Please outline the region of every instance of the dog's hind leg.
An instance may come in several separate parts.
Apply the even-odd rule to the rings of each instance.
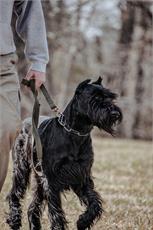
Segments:
[[[61,201],[60,193],[59,191],[55,191],[54,188],[49,188],[48,199],[48,206],[49,216],[51,224],[51,230],[66,230],[67,224],[67,222],[65,218],[64,211],[62,210]]]
[[[31,169],[29,160],[28,159],[28,151],[27,147],[28,143],[28,139],[29,137],[27,133],[22,129],[22,130],[16,139],[14,147],[12,151],[13,151],[13,184],[10,192],[7,198],[9,201],[9,207],[10,211],[7,219],[7,223],[8,223],[11,229],[16,230],[20,229],[21,225],[21,216],[22,212],[21,208],[20,199],[23,199],[26,191],[27,186],[29,182],[29,178]]]
[[[42,178],[37,175],[34,177],[36,177],[37,185],[35,193],[34,191],[33,199],[28,209],[28,213],[29,227],[30,230],[40,230],[41,228],[41,224],[40,219],[42,215],[42,208],[44,197],[44,193],[42,180],[41,180]]]
[[[102,214],[103,210],[102,205],[102,201],[99,194],[94,190],[94,185],[92,179],[89,179],[89,182],[81,188],[80,188],[76,186],[73,187],[73,191],[77,194],[82,204],[83,202],[87,208],[85,212],[81,215],[80,214],[79,219],[77,222],[77,229],[79,230],[83,230],[90,229],[92,225],[93,225],[95,220],[100,218]]]

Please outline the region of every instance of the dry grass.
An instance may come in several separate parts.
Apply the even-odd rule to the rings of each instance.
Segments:
[[[95,154],[95,161],[93,169],[93,175],[95,178],[95,184],[96,188],[101,194],[104,201],[105,213],[100,221],[95,225],[94,230],[135,230],[153,230],[153,160],[152,143],[148,142],[111,139],[101,139],[93,139]],[[75,225],[76,219],[83,210],[78,201],[75,195],[69,192],[70,193],[66,193],[66,198],[63,197],[63,206],[69,222],[69,230],[74,230],[76,229]],[[6,182],[0,197],[0,221],[1,225],[0,229],[6,230],[9,228],[5,223],[5,217],[8,210],[7,204],[5,200],[6,195],[10,188],[11,180],[11,164],[10,167]],[[30,191],[29,193],[28,191],[24,204],[23,230],[28,230],[28,226],[26,214],[27,207],[31,199]],[[50,229],[47,217],[47,212],[45,210],[42,221],[44,230]]]

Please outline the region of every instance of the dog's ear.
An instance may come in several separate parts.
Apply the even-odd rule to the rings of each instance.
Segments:
[[[80,91],[92,80],[88,79],[86,80],[85,80],[79,84],[76,90],[76,93],[80,93]]]
[[[91,83],[94,84],[101,85],[102,81],[103,80],[101,76],[99,76],[98,80],[94,82]]]

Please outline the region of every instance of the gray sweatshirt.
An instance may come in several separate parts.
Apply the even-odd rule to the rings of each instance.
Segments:
[[[3,55],[15,52],[16,49],[14,43],[12,30],[11,25],[12,13],[15,12],[17,16],[16,30],[18,34],[25,43],[25,54],[27,58],[31,63],[31,69],[43,72],[47,71],[46,70],[46,65],[49,59],[47,43],[46,36],[46,31],[43,13],[41,2],[41,0],[0,0],[0,55]]]

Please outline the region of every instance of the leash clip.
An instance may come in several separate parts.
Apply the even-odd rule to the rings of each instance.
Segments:
[[[66,124],[65,118],[63,113],[62,112],[58,118],[59,123],[63,126],[67,125]]]

